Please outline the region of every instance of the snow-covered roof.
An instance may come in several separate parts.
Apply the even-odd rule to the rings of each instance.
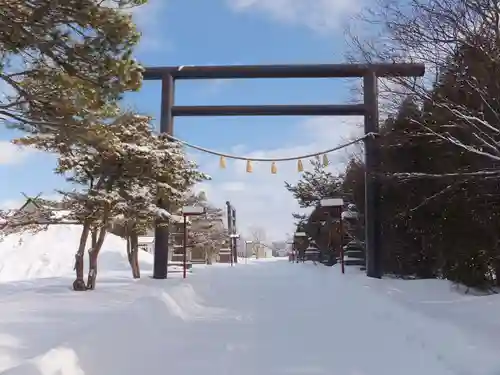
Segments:
[[[156,211],[157,215],[164,219],[167,219],[172,221],[173,222],[179,223],[183,222],[184,219],[183,216],[173,214],[164,209],[160,208],[157,208]]]
[[[355,211],[351,211],[347,210],[349,211],[343,211],[341,215],[342,218],[345,219],[358,219],[359,217],[359,213]]]
[[[153,236],[139,236],[138,239],[139,244],[150,244],[154,242],[155,237]]]
[[[51,213],[51,217],[55,219],[60,219],[70,216],[72,212],[69,210],[58,210],[56,211],[52,211]]]
[[[180,223],[184,221],[184,220],[183,216],[182,216],[171,214],[170,219],[174,222]],[[188,223],[189,222],[189,218],[187,218]]]

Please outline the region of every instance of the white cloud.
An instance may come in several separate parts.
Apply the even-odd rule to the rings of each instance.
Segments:
[[[242,192],[246,190],[246,186],[243,182],[239,181],[233,181],[231,182],[221,183],[220,187],[222,191],[231,192]]]
[[[239,12],[248,11],[255,11],[267,14],[278,21],[287,23],[304,25],[318,32],[324,32],[337,31],[346,15],[351,15],[360,10],[361,0],[226,0],[229,6],[234,10]]]
[[[0,165],[8,165],[19,164],[25,161],[29,156],[33,155],[36,151],[28,148],[15,145],[8,141],[0,141]]]
[[[295,161],[277,163],[278,171],[276,175],[271,174],[270,169],[271,163],[267,162],[253,163],[253,173],[246,173],[246,161],[227,161],[227,167],[224,171],[218,168],[218,157],[196,153],[195,158],[200,164],[201,168],[212,176],[213,180],[207,183],[202,184],[196,189],[205,191],[209,200],[220,207],[224,207],[225,201],[229,201],[236,207],[238,227],[242,234],[248,233],[250,227],[260,227],[265,228],[269,239],[284,239],[286,234],[293,232],[293,222],[292,213],[301,211],[291,195],[284,187],[284,180],[293,183],[300,178]],[[358,125],[362,124],[362,118],[354,117],[318,117],[304,122],[300,126],[299,132],[292,139],[282,140],[283,143],[288,145],[271,149],[246,152],[243,156],[271,158],[295,156],[325,150],[334,147],[360,135],[362,131]],[[348,159],[348,152],[352,152],[354,148],[350,148],[329,154],[330,170],[340,171]],[[251,145],[237,145],[231,152],[251,149]],[[309,161],[303,160],[304,168],[309,168]]]

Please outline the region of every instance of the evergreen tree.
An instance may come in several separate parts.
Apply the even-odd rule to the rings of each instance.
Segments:
[[[338,196],[341,190],[342,179],[325,169],[320,160],[314,159],[310,161],[313,168],[312,171],[305,171],[299,181],[295,185],[285,182],[285,188],[292,193],[294,197],[302,208],[312,207],[318,204],[321,199]]]
[[[138,247],[137,236],[144,227],[150,226],[158,217],[168,221],[172,215],[156,205],[158,196],[178,207],[182,204],[187,189],[197,182],[208,178],[198,171],[196,164],[186,159],[182,146],[175,142],[171,142],[163,135],[155,135],[150,124],[150,118],[129,113],[124,113],[116,118],[112,123],[97,122],[87,129],[86,137],[78,142],[59,142],[60,134],[38,134],[24,137],[18,142],[46,151],[58,154],[58,166],[56,171],[64,176],[67,180],[78,187],[72,191],[62,191],[71,212],[68,217],[81,223],[83,227],[79,247],[75,256],[76,279],[74,285],[75,290],[94,289],[96,280],[98,256],[110,225],[116,220],[121,221],[126,228],[126,236],[130,242],[129,254],[135,278],[139,276],[137,257]],[[89,273],[86,287],[83,279],[83,267],[85,247],[90,235],[92,242],[89,252]]]
[[[345,170],[343,177],[342,184],[342,190],[346,196],[348,196],[355,205],[360,213],[364,213],[365,203],[365,166],[363,161],[358,159],[359,158],[352,157],[347,164]]]
[[[302,208],[318,207],[321,199],[341,196],[342,190],[342,178],[334,174],[326,169],[321,161],[317,159],[311,160],[312,170],[304,172],[300,179],[295,185],[285,182],[286,189],[291,192]],[[321,226],[321,224],[311,220],[311,216],[307,216],[299,214],[293,214],[297,227],[301,227],[317,244],[322,246],[326,249],[330,241],[330,233],[329,231],[330,225]]]
[[[28,131],[72,131],[88,125],[92,117],[116,116],[116,102],[125,91],[138,89],[141,84],[141,68],[131,57],[132,49],[140,38],[131,18],[124,10],[145,3],[145,0],[112,0],[108,1],[86,0],[62,0],[58,1],[40,0],[27,1],[21,0],[0,0],[0,84],[2,88],[0,98],[0,122]]]
[[[427,78],[438,77],[429,88],[429,79],[419,80],[396,78],[382,88],[393,94],[410,93],[421,113],[410,116],[402,122],[395,118],[386,122],[382,145],[382,169],[386,175],[383,184],[384,249],[388,255],[386,269],[402,274],[443,277],[471,286],[490,287],[500,272],[498,245],[498,191],[500,144],[499,110],[500,82],[498,75],[500,64],[497,20],[490,15],[497,13],[497,2],[458,0],[443,1],[431,0],[402,5],[389,1],[382,1],[365,20],[382,25],[383,43],[353,38],[357,56],[370,60],[380,59],[398,62],[413,55],[426,64]],[[411,124],[421,125],[406,132],[401,129]],[[392,96],[390,101],[399,102],[400,97]],[[470,20],[464,23],[464,14]],[[400,116],[405,103],[399,108]]]
[[[186,205],[194,205],[204,207],[206,214],[189,217],[191,224],[188,233],[188,237],[189,245],[193,248],[203,250],[207,264],[211,264],[214,257],[223,246],[228,239],[228,233],[223,224],[224,210],[213,206],[207,199],[203,192],[198,194],[190,194],[186,201]]]

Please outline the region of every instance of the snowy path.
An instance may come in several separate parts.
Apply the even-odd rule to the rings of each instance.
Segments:
[[[104,277],[94,293],[73,293],[68,290],[69,280],[47,280],[34,285],[30,283],[0,285],[0,374],[21,375],[136,375],[140,374],[213,375],[237,374],[242,375],[316,374],[343,375],[500,375],[499,348],[482,336],[472,338],[454,322],[448,322],[420,311],[416,305],[409,305],[388,296],[376,281],[353,275],[342,275],[335,269],[276,261],[240,265],[233,268],[216,266],[198,271],[187,280],[154,281],[146,278],[135,283],[126,278]]]

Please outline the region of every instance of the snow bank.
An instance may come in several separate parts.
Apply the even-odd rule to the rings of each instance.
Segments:
[[[100,260],[98,287],[94,292],[78,293],[71,291],[73,257],[79,241],[80,227],[60,225],[34,235],[10,235],[0,245],[0,375],[127,375],[167,373],[182,375],[236,373],[240,375],[335,374],[364,375],[500,375],[500,322],[498,318],[500,296],[477,297],[458,293],[448,282],[440,280],[416,280],[370,279],[351,267],[343,276],[338,268],[289,263],[286,258],[242,259],[233,267],[227,264],[199,266],[184,281],[179,273],[172,273],[168,280],[132,280],[126,256],[125,241],[110,234],[103,247]],[[141,268],[151,268],[152,255],[141,251]]]
[[[186,363],[194,356],[194,360],[188,367],[187,374],[195,374],[206,368],[211,355],[210,349],[202,350],[204,346],[208,346],[221,327],[217,323],[238,320],[238,315],[230,309],[211,305],[199,294],[197,283],[183,282],[179,278],[160,282],[147,279],[136,282],[105,277],[96,291],[87,293],[76,293],[61,285],[65,280],[39,280],[37,284],[18,289],[12,298],[5,298],[0,285],[0,299],[3,304],[0,313],[0,331],[5,337],[0,343],[0,374],[5,375],[133,375],[145,373],[157,373],[167,365],[168,372],[186,374]],[[192,335],[199,324],[213,326],[210,336],[201,336],[199,342],[192,342]],[[187,342],[178,339],[188,334]],[[190,371],[194,365],[198,372]],[[201,361],[195,361],[199,353]]]
[[[375,293],[387,296],[393,301],[412,311],[417,310],[420,314],[439,321],[454,324],[467,334],[470,346],[474,346],[476,341],[489,341],[492,347],[500,348],[500,320],[495,312],[500,311],[500,294],[486,295],[474,294],[474,290],[464,294],[465,288],[454,284],[446,280],[437,280],[433,279],[423,280],[405,280],[388,278],[380,280],[367,279],[364,274],[354,275],[364,287]],[[348,268],[352,275],[354,270]]]
[[[181,375],[238,373],[242,375],[333,374],[372,375],[499,375],[500,369],[499,346],[493,344],[480,335],[475,337],[462,328],[475,323],[449,320],[428,315],[420,302],[409,306],[385,292],[393,285],[392,280],[373,281],[351,274],[341,275],[336,268],[278,262],[255,262],[252,266],[208,267],[186,280],[178,279],[163,281],[146,279],[139,281],[111,285],[112,279],[107,280],[93,293],[73,293],[56,285],[39,285],[9,298],[1,297],[0,330],[6,336],[0,343],[0,353],[6,357],[0,363],[0,374],[5,375],[133,375],[145,373],[169,373]],[[427,298],[434,299],[445,297],[442,289],[435,297],[432,288],[427,288]],[[464,297],[449,291],[446,298]],[[495,296],[484,298],[490,301],[499,299]],[[487,312],[493,316],[497,313],[491,309]],[[424,296],[416,292],[417,300]]]
[[[78,247],[81,230],[81,226],[73,225],[54,225],[45,230],[34,235],[29,233],[21,234],[12,234],[3,238],[0,243],[0,282],[5,282],[64,276],[73,274],[74,255]],[[109,233],[101,251],[99,263],[99,273],[130,270],[126,254],[126,241]],[[153,262],[151,254],[140,252],[141,269],[149,271]],[[89,241],[86,248],[90,247]]]

